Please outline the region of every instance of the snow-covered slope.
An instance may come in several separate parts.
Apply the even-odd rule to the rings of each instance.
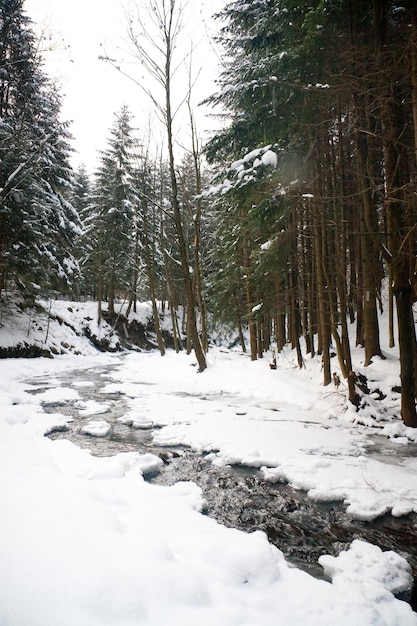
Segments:
[[[95,354],[97,350],[115,351],[121,348],[121,344],[146,349],[152,348],[156,343],[152,330],[152,311],[149,303],[141,303],[137,305],[137,312],[131,312],[128,324],[125,319],[126,303],[116,304],[116,318],[110,319],[106,312],[106,305],[102,306],[104,311],[102,322],[98,324],[98,307],[96,302],[76,302],[60,300],[38,300],[30,304],[15,294],[3,298],[0,304],[1,315],[0,330],[0,356],[5,357],[51,356],[70,353],[85,355]],[[120,336],[115,328],[121,326],[123,321],[123,332]],[[140,336],[138,339],[138,329],[140,329]],[[129,340],[129,330],[131,335]]]

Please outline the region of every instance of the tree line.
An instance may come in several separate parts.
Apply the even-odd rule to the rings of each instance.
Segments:
[[[98,320],[102,318],[102,303],[106,301],[106,313],[114,317],[116,300],[124,299],[126,316],[136,310],[137,300],[150,300],[157,342],[161,355],[166,352],[159,319],[161,312],[171,316],[174,346],[177,351],[184,348],[190,351],[196,344],[189,326],[190,318],[181,254],[182,245],[192,286],[194,316],[198,308],[199,340],[203,354],[207,351],[207,327],[201,276],[200,246],[196,245],[200,236],[202,203],[196,200],[200,168],[196,170],[193,155],[187,154],[176,169],[175,174],[179,221],[183,239],[179,238],[172,205],[173,192],[169,164],[164,158],[157,159],[144,149],[145,141],[139,141],[135,135],[132,115],[127,105],[114,115],[114,123],[110,131],[106,149],[101,152],[98,169],[91,179],[83,165],[75,172],[74,185],[71,199],[80,216],[83,227],[75,242],[75,248],[81,271],[74,285],[77,297],[92,296],[98,301]],[[185,311],[179,319],[178,310]],[[204,370],[204,363],[200,362],[199,368]]]
[[[401,413],[405,424],[416,427],[417,355],[413,305],[417,298],[416,263],[417,237],[416,155],[417,151],[417,9],[414,2],[389,0],[300,2],[259,0],[249,3],[238,0],[229,3],[219,16],[223,24],[220,37],[228,54],[218,82],[219,90],[208,101],[223,108],[230,122],[205,147],[209,160],[222,166],[213,195],[217,196],[217,235],[230,263],[222,265],[220,248],[213,253],[218,266],[218,311],[230,311],[225,302],[235,302],[234,317],[249,323],[251,358],[259,357],[275,336],[278,350],[290,340],[302,365],[301,339],[309,354],[322,354],[324,385],[332,380],[330,353],[336,347],[341,372],[348,382],[350,402],[359,403],[349,341],[349,325],[356,323],[356,345],[363,345],[365,366],[376,356],[382,357],[378,319],[383,284],[388,285],[391,347],[398,340],[401,375]],[[272,170],[262,157],[270,149],[277,159]],[[398,337],[394,338],[394,300],[396,305]],[[253,147],[267,146],[255,153]]]
[[[0,2],[1,49],[0,54],[0,291],[12,284],[27,290],[40,287],[96,297],[100,320],[103,300],[109,315],[115,314],[115,298],[125,298],[128,314],[140,298],[151,301],[158,345],[162,355],[165,349],[159,322],[162,306],[171,317],[175,349],[195,350],[200,371],[205,370],[209,319],[235,328],[243,351],[249,349],[252,360],[290,343],[302,367],[304,354],[322,355],[324,386],[332,381],[331,352],[336,350],[341,373],[347,380],[350,401],[359,407],[358,382],[351,362],[350,330],[355,324],[356,344],[363,346],[365,366],[376,356],[382,357],[377,313],[383,307],[382,288],[387,285],[390,345],[399,342],[402,416],[405,425],[416,426],[417,352],[413,305],[416,299],[417,204],[416,187],[417,122],[417,10],[411,1],[322,0],[315,3],[273,0],[230,1],[217,17],[225,53],[217,91],[207,102],[220,109],[221,126],[203,149],[209,167],[204,168],[188,92],[183,95],[190,111],[191,147],[179,161],[174,153],[173,61],[181,28],[181,2],[162,0],[159,11],[149,6],[155,30],[144,44],[133,24],[143,33],[140,21],[130,20],[129,35],[138,59],[160,84],[162,97],[154,103],[167,131],[167,153],[155,157],[150,148],[150,137],[135,134],[131,109],[126,106],[117,112],[96,172],[91,177],[83,166],[76,173],[71,170],[68,126],[60,120],[60,97],[42,70],[30,24],[23,11],[23,0]]]
[[[97,299],[99,323],[102,316],[102,302],[107,301],[107,314],[114,315],[116,298],[126,298],[128,312],[136,307],[137,297],[151,300],[158,347],[163,355],[165,350],[159,319],[158,302],[170,311],[175,348],[195,351],[200,372],[206,368],[205,353],[208,345],[205,303],[203,297],[200,234],[202,202],[199,198],[202,184],[201,157],[192,114],[189,90],[184,92],[184,100],[189,104],[192,145],[179,164],[174,153],[174,106],[172,94],[172,77],[175,72],[174,55],[182,27],[182,8],[179,2],[164,2],[159,6],[148,5],[148,14],[152,22],[148,40],[141,13],[129,22],[129,37],[137,58],[160,85],[162,96],[158,101],[150,90],[146,90],[166,128],[167,154],[150,157],[150,134],[138,137],[133,128],[133,117],[127,105],[117,112],[104,150],[100,153],[98,169],[91,178],[84,166],[74,173],[70,165],[70,136],[67,124],[60,122],[61,103],[58,90],[45,75],[30,20],[24,12],[24,0],[0,1],[0,150],[0,294],[10,287],[18,287],[29,297],[42,290],[93,296]],[[179,309],[185,311],[181,320],[176,313]],[[134,25],[141,28],[140,36],[136,34]]]

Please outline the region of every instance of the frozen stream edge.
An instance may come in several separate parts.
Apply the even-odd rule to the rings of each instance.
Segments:
[[[354,538],[362,538],[387,550],[394,550],[407,558],[415,574],[417,570],[417,532],[416,515],[398,519],[387,515],[370,524],[350,519],[341,503],[315,503],[302,492],[282,483],[274,485],[264,481],[259,471],[243,467],[214,467],[209,455],[195,452],[184,446],[157,446],[153,440],[156,431],[147,429],[133,429],[118,421],[127,411],[126,396],[122,393],[105,391],[113,366],[107,366],[98,370],[76,370],[58,375],[56,381],[76,390],[81,398],[63,401],[45,400],[42,405],[47,413],[59,412],[73,417],[67,428],[58,427],[49,437],[69,439],[78,445],[91,449],[94,455],[107,456],[131,450],[157,455],[165,464],[161,471],[155,466],[150,466],[148,479],[157,484],[170,485],[179,481],[192,481],[202,488],[207,505],[206,513],[225,525],[247,531],[264,530],[272,543],[282,550],[288,561],[320,578],[325,576],[318,559],[323,553],[336,554],[347,547]],[[106,436],[94,437],[82,432],[85,423],[98,418],[112,425],[110,431]],[[50,378],[41,376],[25,381],[32,386],[31,393],[53,393]],[[373,454],[390,454],[389,445],[381,438],[381,446],[373,448]],[[239,398],[229,397],[228,401],[239,405]],[[403,599],[410,600],[410,592],[402,595]],[[399,459],[393,456],[394,463]]]

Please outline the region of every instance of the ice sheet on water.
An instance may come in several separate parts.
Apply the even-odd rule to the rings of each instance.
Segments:
[[[104,420],[92,420],[81,428],[81,433],[95,437],[105,437],[110,433],[111,429],[111,425]]]

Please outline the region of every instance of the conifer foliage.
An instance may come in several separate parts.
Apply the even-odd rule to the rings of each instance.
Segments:
[[[132,165],[134,142],[130,110],[125,106],[116,114],[107,144],[107,148],[101,152],[100,164],[95,178],[93,208],[95,215],[93,229],[89,231],[95,242],[93,253],[98,272],[97,298],[100,303],[105,292],[109,304],[109,313],[114,314],[114,303],[117,291],[128,290],[131,281],[132,227],[135,200]]]
[[[209,160],[218,164],[219,173],[216,187],[218,236],[227,252],[219,263],[220,250],[214,251],[210,286],[215,309],[249,325],[252,358],[260,357],[273,341],[279,350],[289,340],[297,352],[300,368],[303,362],[300,340],[304,340],[307,353],[322,355],[324,385],[332,382],[331,353],[336,350],[341,372],[348,382],[350,401],[359,404],[350,352],[348,324],[356,323],[357,345],[363,346],[365,366],[381,354],[378,319],[383,281],[388,285],[389,307],[393,321],[393,300],[396,304],[398,336],[390,329],[390,342],[399,341],[403,421],[416,427],[417,353],[413,303],[416,299],[417,204],[416,125],[417,12],[414,3],[406,0],[374,0],[366,4],[357,0],[325,0],[316,3],[275,0],[233,0],[220,14],[226,63],[218,81],[219,89],[208,101],[221,106],[231,122],[210,140],[205,151]],[[277,155],[274,173],[262,171],[262,156],[269,148]],[[234,306],[225,307],[221,300],[230,298]]]
[[[72,243],[80,227],[77,213],[66,197],[70,187],[72,173],[68,159],[70,150],[67,125],[59,120],[60,98],[42,70],[29,20],[24,13],[22,0],[1,0],[0,5],[0,290],[5,289],[7,281],[27,286],[35,281],[44,287],[52,287],[64,289],[78,271],[71,249]]]

